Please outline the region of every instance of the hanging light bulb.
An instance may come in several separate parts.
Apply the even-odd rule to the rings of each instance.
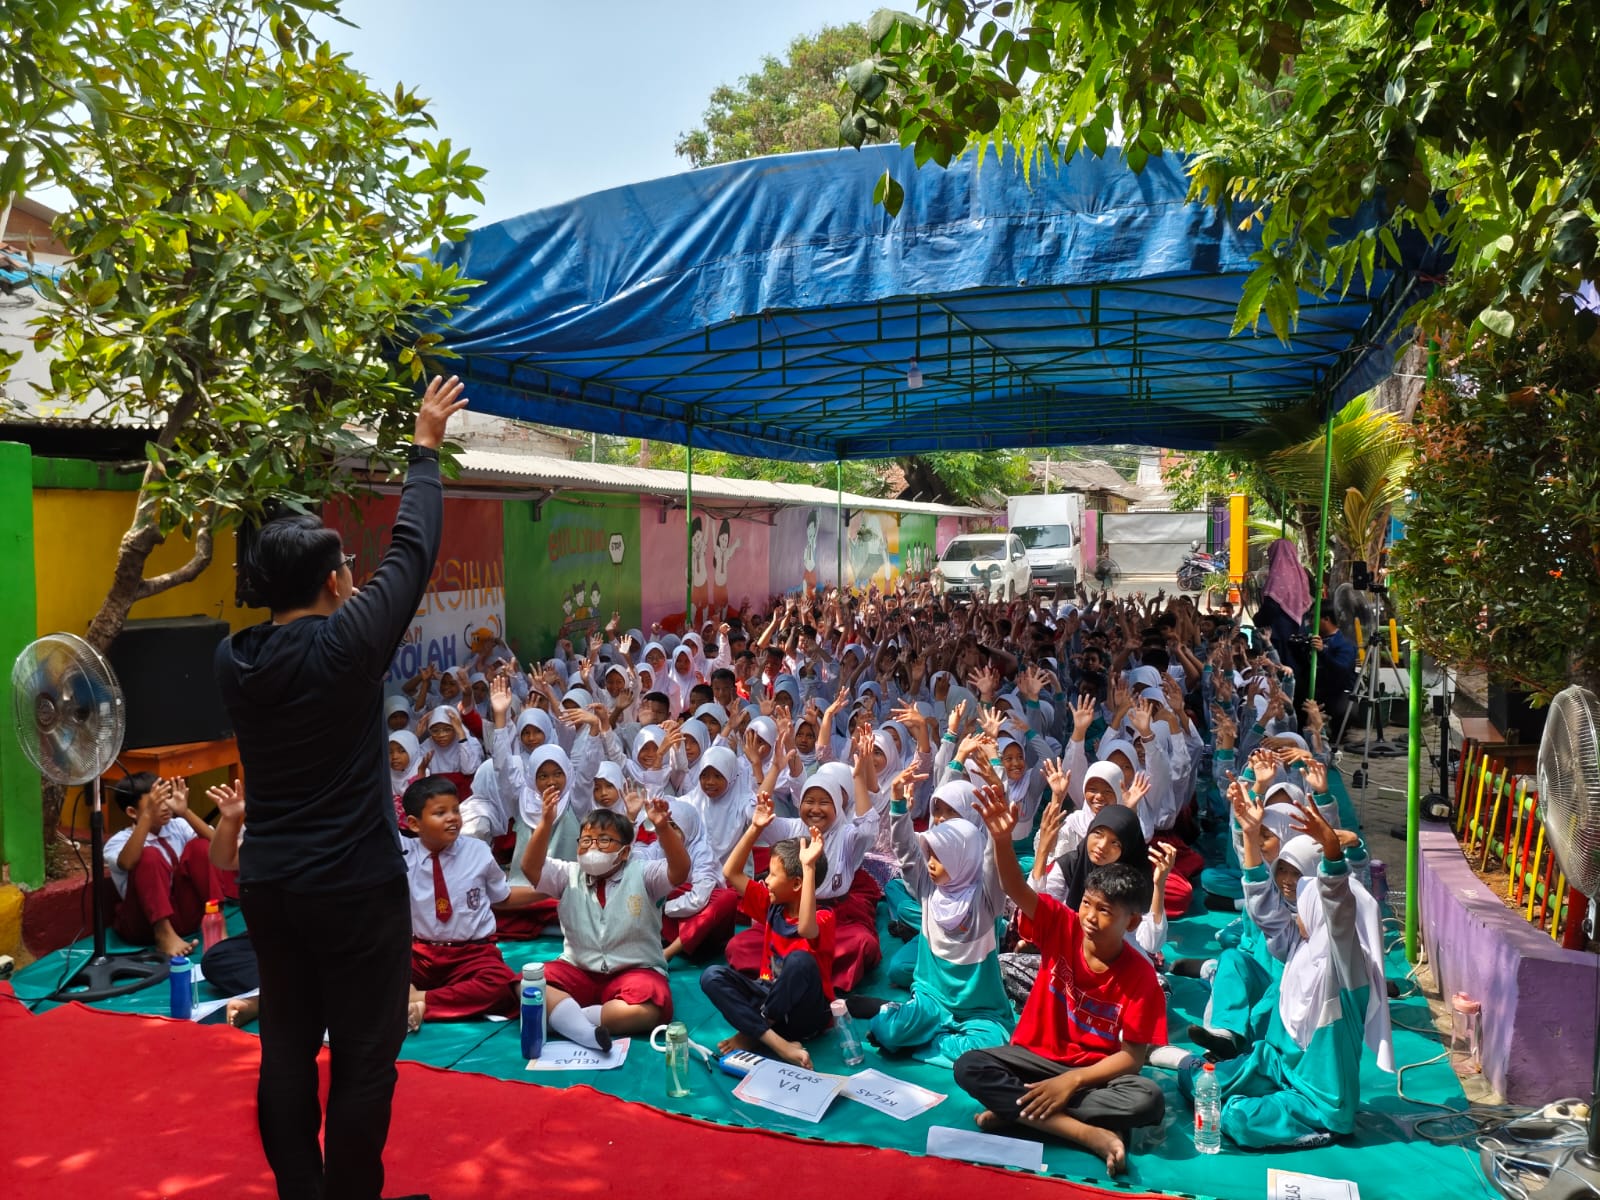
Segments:
[[[906,381],[907,387],[914,390],[920,388],[923,383],[923,375],[916,359],[912,358],[907,372]]]

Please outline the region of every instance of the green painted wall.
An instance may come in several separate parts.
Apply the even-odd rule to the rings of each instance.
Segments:
[[[504,557],[507,640],[525,666],[548,655],[557,638],[567,636],[581,649],[589,630],[604,627],[613,611],[620,612],[623,630],[640,624],[640,511],[637,497],[610,493],[566,493],[546,501],[539,510],[532,501],[506,501],[503,510]]]
[[[34,637],[36,626],[36,597],[34,560],[33,461],[27,445],[0,442],[0,561],[6,564],[6,583],[0,590],[0,669],[8,675],[18,654]],[[0,732],[0,845],[13,882],[38,887],[44,880],[44,849],[40,811],[41,787],[38,771],[24,755],[16,737],[9,729]],[[8,702],[0,713],[0,719],[10,724],[12,705]]]

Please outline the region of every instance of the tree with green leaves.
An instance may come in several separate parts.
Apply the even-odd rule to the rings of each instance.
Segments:
[[[1589,349],[1529,334],[1514,337],[1517,353],[1511,363],[1477,354],[1445,360],[1437,382],[1426,388],[1413,438],[1415,461],[1405,483],[1412,493],[1404,538],[1394,548],[1392,583],[1399,610],[1427,650],[1446,662],[1484,670],[1493,678],[1547,697],[1574,680],[1600,688],[1600,535],[1600,386],[1574,387]]]
[[[1566,298],[1600,270],[1594,137],[1600,120],[1600,7],[1588,0],[1267,0],[1222,0],[1198,10],[1186,0],[919,0],[917,14],[880,9],[866,27],[874,53],[847,74],[858,103],[843,132],[858,144],[869,130],[888,129],[924,163],[946,164],[972,144],[1013,151],[1031,166],[1117,145],[1132,171],[1168,148],[1189,151],[1194,196],[1248,207],[1262,243],[1236,318],[1239,329],[1265,317],[1284,339],[1294,327],[1301,295],[1336,293],[1399,258],[1402,239],[1438,240],[1454,258],[1449,274],[1416,310],[1437,336],[1506,338],[1530,324],[1592,342],[1595,317],[1578,313]],[[895,208],[899,184],[886,177],[878,195]]]
[[[736,85],[721,85],[713,91],[699,127],[677,138],[675,153],[699,167],[765,155],[840,147],[839,125],[850,108],[849,92],[843,87],[846,69],[869,54],[867,35],[861,23],[853,22],[838,26],[826,25],[814,34],[795,37],[783,57],[765,56],[758,71],[741,77]]]
[[[467,230],[460,202],[481,201],[479,168],[446,140],[434,140],[426,102],[401,85],[382,93],[310,30],[310,16],[337,16],[337,0],[123,0],[114,6],[39,2],[6,5],[12,25],[0,55],[0,121],[24,151],[7,159],[6,188],[54,184],[72,197],[55,230],[73,257],[56,281],[40,281],[50,303],[38,323],[37,344],[51,351],[54,391],[102,418],[153,430],[135,510],[87,639],[103,649],[115,638],[134,602],[195,578],[211,561],[215,531],[260,513],[265,500],[309,507],[356,485],[341,462],[392,462],[411,424],[415,385],[439,335],[427,331],[462,299],[467,282],[425,253]],[[175,532],[193,540],[193,558],[172,572],[146,577],[150,552]]]

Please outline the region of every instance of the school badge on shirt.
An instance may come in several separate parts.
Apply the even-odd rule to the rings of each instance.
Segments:
[[[628,904],[630,916],[636,919],[642,916],[643,912],[643,901],[641,897],[637,895],[633,895],[628,898]]]

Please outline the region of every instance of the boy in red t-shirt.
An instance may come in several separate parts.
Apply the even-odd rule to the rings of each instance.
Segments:
[[[766,883],[754,881],[744,872],[758,836],[774,818],[773,798],[764,792],[757,797],[750,825],[722,867],[726,882],[741,895],[740,910],[764,927],[759,978],[752,979],[721,963],[707,968],[701,975],[701,989],[737,1032],[718,1046],[719,1055],[736,1049],[771,1054],[808,1070],[812,1059],[801,1043],[825,1032],[831,1024],[834,913],[816,907],[816,879],[828,877],[821,833],[813,827],[809,839],[787,838],[773,844]]]
[[[1000,883],[1022,913],[1021,933],[1040,948],[1042,965],[1009,1046],[965,1052],[954,1064],[955,1082],[986,1106],[976,1120],[985,1131],[1006,1132],[1015,1124],[1070,1141],[1104,1158],[1109,1174],[1120,1174],[1126,1167],[1125,1139],[1134,1127],[1158,1124],[1164,1116],[1164,1097],[1156,1082],[1139,1075],[1152,1045],[1165,1044],[1166,1004],[1152,964],[1123,941],[1151,901],[1151,877],[1128,864],[1114,863],[1091,871],[1077,912],[1030,888],[1012,848],[1012,833],[1020,814],[995,787],[978,791],[979,808],[991,833]]]

